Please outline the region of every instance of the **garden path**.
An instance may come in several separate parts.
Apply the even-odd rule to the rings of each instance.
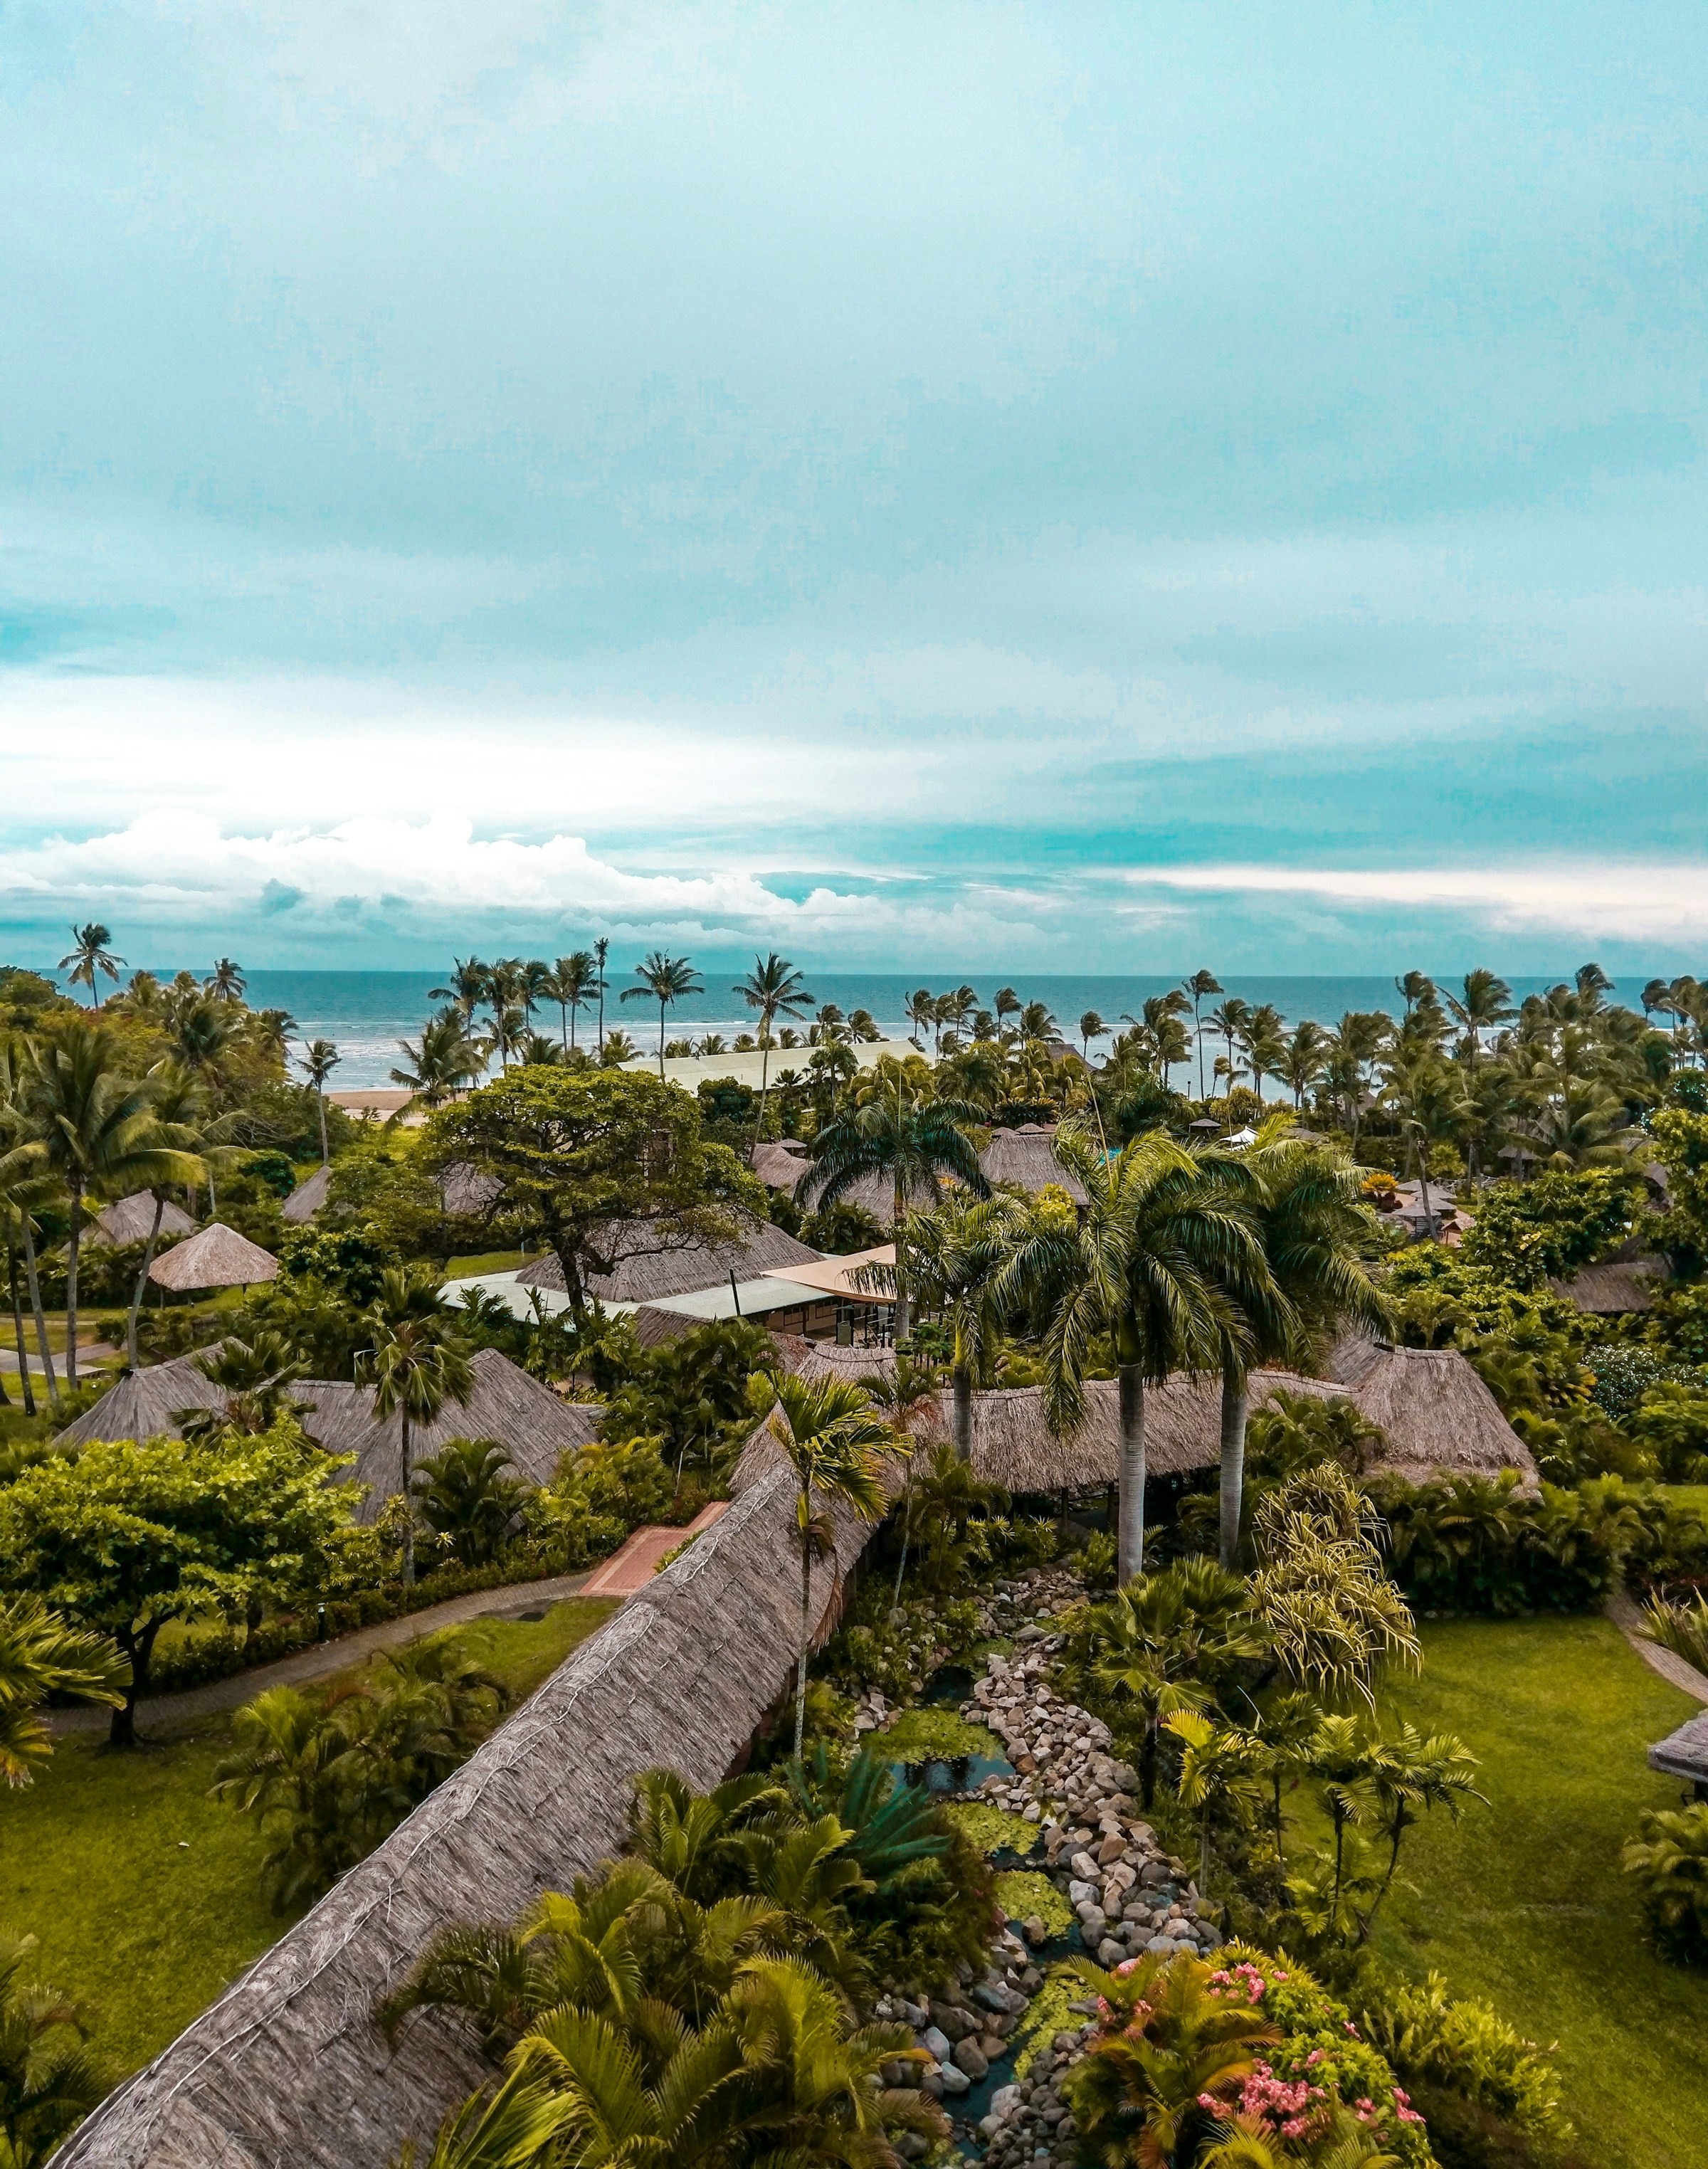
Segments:
[[[136,1705],[141,1726],[171,1726],[236,1708],[272,1687],[307,1684],[344,1671],[379,1650],[402,1644],[424,1633],[482,1618],[511,1617],[541,1610],[581,1592],[589,1577],[585,1571],[473,1592],[296,1652],[270,1665],[253,1667],[194,1688],[144,1698]],[[104,1729],[110,1713],[96,1705],[49,1711],[49,1726],[56,1735]]]

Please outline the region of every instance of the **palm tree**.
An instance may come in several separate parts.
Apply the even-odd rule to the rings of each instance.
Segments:
[[[375,1415],[382,1422],[397,1412],[400,1420],[399,1496],[408,1505],[403,1531],[403,1579],[407,1585],[414,1580],[414,1524],[411,1453],[411,1425],[434,1423],[448,1402],[465,1400],[472,1383],[472,1372],[465,1344],[449,1335],[435,1287],[394,1267],[385,1273],[381,1297],[369,1319],[374,1345],[358,1359],[366,1382],[373,1383]]]
[[[794,1756],[798,1761],[803,1745],[806,1685],[811,1641],[811,1570],[814,1557],[826,1557],[834,1548],[834,1537],[826,1507],[841,1504],[866,1522],[878,1521],[888,1506],[882,1463],[908,1451],[862,1388],[850,1381],[785,1377],[778,1381],[777,1395],[790,1430],[785,1447],[798,1484],[796,1523],[800,1550],[802,1580],[794,1740]]]
[[[0,1781],[14,1788],[30,1783],[36,1766],[52,1752],[52,1737],[36,1713],[51,1692],[72,1693],[116,1708],[125,1703],[131,1673],[130,1662],[106,1635],[69,1624],[35,1595],[0,1596]],[[0,2038],[0,2065],[5,2061],[3,2038]]]
[[[1461,1132],[1473,1112],[1465,1082],[1438,1054],[1427,1053],[1406,1060],[1394,1060],[1379,1098],[1395,1112],[1411,1144],[1418,1172],[1421,1205],[1426,1235],[1433,1232],[1433,1223],[1428,1186],[1428,1155],[1433,1143],[1448,1141]]]
[[[1183,1751],[1178,1787],[1181,1805],[1199,1815],[1198,1892],[1208,1895],[1213,1816],[1218,1807],[1230,1808],[1237,1816],[1246,1817],[1262,1800],[1263,1749],[1257,1736],[1233,1725],[1218,1726],[1199,1711],[1181,1709],[1166,1719],[1167,1728],[1182,1743]]]
[[[215,1118],[208,1113],[205,1092],[200,1080],[189,1069],[170,1061],[158,1065],[149,1074],[153,1111],[161,1128],[161,1142],[195,1157],[211,1186],[210,1148],[224,1148],[237,1133],[243,1118],[237,1110]],[[126,1359],[132,1373],[139,1368],[138,1327],[141,1308],[157,1247],[166,1201],[165,1185],[150,1185],[155,1209],[132,1290],[126,1320]]]
[[[576,1043],[576,1024],[579,1009],[595,994],[600,970],[591,952],[581,950],[557,959],[548,994],[560,1005],[560,1024],[567,1024],[566,1046],[574,1050]]]
[[[924,1052],[924,1041],[921,1035],[926,1031],[935,1030],[937,1024],[936,1000],[928,989],[920,989],[909,997],[904,1006],[904,1014],[913,1028],[911,1037],[915,1046]]]
[[[1082,1058],[1089,1061],[1089,1039],[1093,1037],[1102,1037],[1108,1030],[1108,1025],[1095,1008],[1084,1012],[1078,1022],[1082,1046]]]
[[[318,1116],[323,1168],[330,1164],[324,1099],[325,1088],[333,1070],[342,1059],[335,1044],[323,1038],[307,1043],[298,1065],[316,1093]]]
[[[758,1013],[760,1044],[762,1056],[761,1085],[755,1139],[762,1128],[768,1084],[768,1061],[773,1025],[779,1015],[794,1018],[802,1016],[815,999],[805,988],[803,979],[793,963],[772,951],[764,960],[755,957],[754,968],[731,989],[741,996],[748,1007]]]
[[[40,1146],[42,1165],[64,1188],[71,1206],[67,1250],[67,1383],[76,1388],[78,1272],[85,1200],[93,1189],[118,1193],[136,1187],[200,1181],[204,1172],[203,1162],[177,1146],[154,1112],[152,1081],[125,1074],[111,1035],[94,1025],[82,1025],[35,1052],[24,1097],[34,1141]]]
[[[620,1000],[649,999],[657,1000],[659,1005],[659,1067],[660,1079],[664,1079],[665,1019],[668,1006],[686,996],[704,989],[689,960],[673,958],[663,951],[649,952],[643,964],[634,967],[639,985],[622,990]]]
[[[910,1196],[937,1195],[940,1176],[950,1175],[980,1198],[990,1192],[966,1127],[978,1121],[976,1110],[959,1100],[921,1098],[897,1062],[886,1058],[870,1076],[861,1097],[820,1129],[815,1140],[814,1164],[798,1189],[803,1204],[828,1208],[868,1175],[886,1175],[891,1182],[896,1250],[895,1339],[904,1340],[909,1330],[910,1296],[904,1223]],[[847,1050],[819,1049],[825,1056]]]
[[[11,2169],[38,2169],[105,2094],[113,2076],[85,2044],[89,2017],[83,2006],[40,1979],[35,1970],[37,1937],[0,1930],[0,2156]]]
[[[1032,1207],[1011,1194],[1001,1193],[981,1199],[955,1191],[933,1210],[911,1212],[907,1218],[905,1244],[911,1297],[922,1308],[942,1314],[952,1335],[951,1372],[955,1451],[963,1463],[972,1459],[971,1411],[974,1383],[1001,1335],[1003,1315],[995,1292],[1001,1268],[1026,1236],[1032,1224]],[[895,1288],[894,1266],[868,1268],[873,1285]]]
[[[1286,1043],[1282,1036],[1283,1018],[1273,1005],[1264,1004],[1252,1010],[1242,1023],[1238,1037],[1259,1100],[1262,1098],[1262,1079],[1267,1074],[1278,1074],[1286,1054]]]
[[[1358,1172],[1334,1148],[1294,1140],[1273,1126],[1286,1117],[1270,1117],[1256,1146],[1231,1166],[1217,1159],[1236,1182],[1239,1204],[1257,1235],[1266,1271],[1255,1279],[1246,1274],[1225,1291],[1240,1312],[1243,1332],[1226,1336],[1223,1347],[1220,1488],[1220,1559],[1224,1569],[1234,1566],[1240,1535],[1248,1406],[1246,1381],[1252,1363],[1308,1363],[1319,1346],[1346,1326],[1379,1331],[1388,1324],[1386,1308],[1361,1262],[1358,1246],[1374,1228],[1374,1213],[1362,1202]]]
[[[1302,1107],[1304,1094],[1321,1075],[1329,1037],[1320,1025],[1305,1020],[1296,1026],[1274,1067],[1274,1072],[1293,1092],[1295,1109]]]
[[[211,999],[234,1004],[242,1002],[247,992],[247,983],[240,966],[229,957],[222,957],[216,961],[212,972],[205,984],[206,992]]]
[[[1189,1153],[1161,1132],[1143,1134],[1112,1157],[1078,1122],[1064,1123],[1054,1138],[1055,1157],[1084,1186],[1089,1198],[1081,1226],[1039,1225],[1007,1266],[998,1287],[1006,1300],[1043,1305],[1050,1314],[1043,1353],[1045,1415],[1057,1436],[1072,1434],[1085,1419],[1085,1382],[1096,1335],[1108,1334],[1117,1362],[1120,1436],[1118,1572],[1124,1583],[1143,1569],[1145,1462],[1144,1388],[1181,1368],[1209,1369],[1220,1362],[1223,1345],[1244,1330],[1223,1291],[1231,1280],[1260,1284],[1264,1274],[1261,1248],[1241,1207]]]
[[[254,1013],[249,1023],[257,1042],[282,1062],[287,1058],[290,1038],[299,1030],[296,1021],[287,1010],[270,1006]]]
[[[1230,1090],[1234,1078],[1234,1050],[1236,1040],[1246,1028],[1252,1015],[1251,1005],[1240,997],[1229,996],[1205,1018],[1202,1029],[1223,1037],[1226,1046],[1226,1067]]]
[[[106,946],[111,939],[109,929],[96,921],[72,929],[74,945],[72,951],[60,960],[58,969],[69,972],[70,984],[83,983],[88,987],[91,1009],[96,1007],[96,981],[98,973],[116,982],[125,960],[113,954]]]
[[[1199,1100],[1204,1098],[1204,1082],[1203,1062],[1203,1026],[1200,1011],[1201,1000],[1210,995],[1221,994],[1224,990],[1214,974],[1207,969],[1200,969],[1182,982],[1181,992],[1185,1000],[1189,1002],[1193,1017],[1193,1037],[1198,1048]]]
[[[519,1003],[506,1003],[494,1006],[487,1042],[489,1050],[499,1053],[502,1071],[507,1074],[509,1060],[514,1057],[526,1037],[527,1030],[526,1012]]]
[[[1360,1927],[1359,1943],[1367,1941],[1378,1911],[1394,1880],[1405,1833],[1433,1808],[1444,1807],[1455,1823],[1467,1800],[1486,1801],[1472,1785],[1479,1761],[1462,1740],[1452,1735],[1422,1735],[1409,1720],[1401,1720],[1397,1734],[1382,1740],[1370,1763],[1366,1779],[1374,1804],[1376,1830],[1389,1841],[1390,1852],[1385,1874]]]
[[[1015,989],[1007,985],[996,989],[993,999],[993,1005],[999,1027],[1008,1016],[1020,1015],[1022,1005]]]
[[[1511,1005],[1511,990],[1508,983],[1492,971],[1479,967],[1464,975],[1462,996],[1447,995],[1446,1007],[1465,1032],[1464,1050],[1468,1069],[1474,1071],[1483,1032],[1492,1030],[1517,1014]],[[1656,982],[1645,990],[1646,1013],[1648,995]]]
[[[598,1005],[597,1035],[597,1053],[602,1059],[605,1046],[604,1009],[608,983],[606,968],[610,943],[608,937],[600,937],[595,941],[593,947],[595,971],[595,987]]]
[[[467,1035],[460,1015],[452,1008],[424,1023],[419,1042],[413,1045],[406,1040],[397,1042],[409,1067],[392,1069],[389,1074],[393,1082],[408,1089],[421,1104],[430,1109],[442,1106],[464,1087],[479,1080],[486,1066],[480,1049]]]
[[[422,1518],[436,1535],[449,1541],[452,1554],[462,1564],[472,1568],[488,1564],[501,1545],[516,1515],[525,1488],[513,1477],[506,1449],[492,1440],[456,1439],[448,1442],[436,1455],[422,1462],[413,1479]]]
[[[51,1353],[40,1292],[33,1214],[52,1196],[52,1180],[45,1168],[43,1149],[31,1135],[31,1120],[27,1104],[28,1070],[17,1049],[0,1045],[0,1218],[4,1219],[15,1327],[20,1337],[19,1355],[26,1411],[33,1414],[33,1396],[21,1343],[21,1323],[17,1315],[15,1249],[22,1248],[40,1360],[53,1409],[60,1408],[59,1386]]]
[[[472,1026],[475,1011],[488,999],[490,975],[489,967],[475,957],[467,960],[455,959],[450,984],[429,989],[429,999],[451,1001],[462,1015],[466,1031]]]

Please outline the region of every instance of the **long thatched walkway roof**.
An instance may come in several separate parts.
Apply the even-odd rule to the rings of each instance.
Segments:
[[[394,2051],[372,2022],[371,2011],[449,1921],[505,1919],[621,1847],[635,1777],[662,1763],[701,1788],[723,1778],[786,1686],[793,1665],[799,1596],[789,1479],[782,1473],[750,1490],[568,1661],[474,1756],[147,2068],[108,2098],[59,2153],[62,2169],[376,2169],[408,2136],[426,2145],[446,2111],[489,2075],[455,2022],[426,2013],[409,2022]],[[827,1610],[869,1532],[845,1516],[835,1516],[835,1557],[815,1571],[814,1586]]]

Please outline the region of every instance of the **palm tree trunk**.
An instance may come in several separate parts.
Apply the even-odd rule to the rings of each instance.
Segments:
[[[952,1372],[954,1443],[958,1458],[963,1463],[970,1463],[972,1457],[972,1383],[970,1369],[965,1363],[956,1363]]]
[[[1123,1363],[1118,1371],[1120,1442],[1118,1551],[1118,1580],[1122,1585],[1142,1572],[1145,1530],[1145,1442],[1144,1423],[1144,1381],[1138,1364]]]
[[[1427,1143],[1420,1143],[1418,1155],[1420,1198],[1424,1222],[1423,1234],[1428,1240],[1433,1233],[1433,1222],[1427,1170]]]
[[[802,1581],[800,1623],[794,1733],[794,1756],[798,1762],[801,1757],[803,1740],[804,1705],[810,1644],[810,1600],[811,1539],[808,1529],[802,1528]],[[810,1518],[809,1495],[803,1492],[803,1520]]]
[[[79,1184],[69,1185],[71,1209],[67,1247],[67,1329],[66,1375],[68,1392],[75,1392],[77,1385],[77,1287],[82,1218],[82,1189]]]
[[[665,1080],[664,1054],[666,1004],[661,999],[659,1053],[659,1072],[661,1082]]]
[[[33,1416],[36,1413],[33,1386],[30,1376],[18,1281],[16,1246],[9,1241],[7,1246],[8,1288],[25,1415]]]
[[[323,1087],[317,1083],[317,1098],[323,1168],[329,1164],[329,1157]],[[210,1173],[210,1195],[211,1199],[211,1176]]]
[[[894,1238],[896,1252],[896,1294],[893,1322],[893,1343],[899,1349],[910,1330],[910,1308],[905,1291],[903,1276],[904,1250],[902,1228],[905,1208],[901,1169],[897,1164],[893,1192],[893,1216]]]
[[[910,1463],[909,1474],[902,1493],[899,1506],[902,1539],[891,1608],[894,1610],[899,1607],[910,1543],[912,1503],[912,1469]]]
[[[127,1318],[126,1351],[129,1368],[134,1373],[139,1367],[137,1337],[139,1314],[163,1215],[163,1196],[157,1191],[153,1219],[143,1259],[140,1266]]]
[[[33,1230],[27,1212],[22,1215],[27,1283],[36,1329],[38,1346],[51,1405],[56,1411],[61,1404],[59,1388],[49,1346],[45,1320],[41,1302]]]
[[[1238,1548],[1242,1500],[1248,1399],[1244,1378],[1231,1365],[1224,1367],[1222,1383],[1220,1459],[1220,1563],[1225,1569],[1233,1570]]]
[[[568,1011],[567,1003],[560,1002],[560,1045],[566,1053],[568,1047]]]
[[[411,1490],[411,1448],[409,1417],[406,1409],[400,1409],[400,1459],[401,1495],[405,1508],[403,1537],[403,1581],[407,1587],[414,1582],[414,1513]]]

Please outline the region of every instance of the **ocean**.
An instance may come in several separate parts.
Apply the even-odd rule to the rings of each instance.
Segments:
[[[369,972],[257,969],[247,974],[250,1005],[284,1009],[295,1019],[298,1037],[331,1039],[341,1053],[334,1089],[386,1084],[400,1057],[398,1041],[417,1037],[423,1022],[438,1005],[429,996],[443,975],[408,971]],[[967,975],[985,1007],[1000,984],[1011,984],[1023,1002],[1043,1000],[1055,1015],[1064,1037],[1077,1040],[1081,1015],[1093,1010],[1118,1030],[1124,1013],[1137,1015],[1145,999],[1177,983],[1164,976]],[[1404,1006],[1390,977],[1269,977],[1233,973],[1224,989],[1252,1004],[1272,1003],[1290,1025],[1305,1020],[1332,1026],[1347,1010],[1400,1012]],[[813,972],[808,980],[816,1000],[837,1002],[846,1012],[865,1007],[889,1037],[905,1037],[904,1004],[921,983],[939,993],[963,983],[961,977]],[[730,972],[711,981],[706,991],[672,1006],[665,1030],[670,1039],[720,1031],[729,1041],[754,1021],[729,989]],[[643,1051],[657,1050],[658,1010],[649,999],[622,1003],[616,996],[632,975],[612,969],[606,1014],[607,1027],[618,1024]],[[1513,978],[1514,999],[1555,983],[1544,978]],[[559,1013],[554,1006],[539,1012],[538,1029],[556,1033]],[[1642,978],[1631,978],[1618,992],[1634,1005]],[[584,1011],[579,1029],[584,1042],[593,1021]]]

